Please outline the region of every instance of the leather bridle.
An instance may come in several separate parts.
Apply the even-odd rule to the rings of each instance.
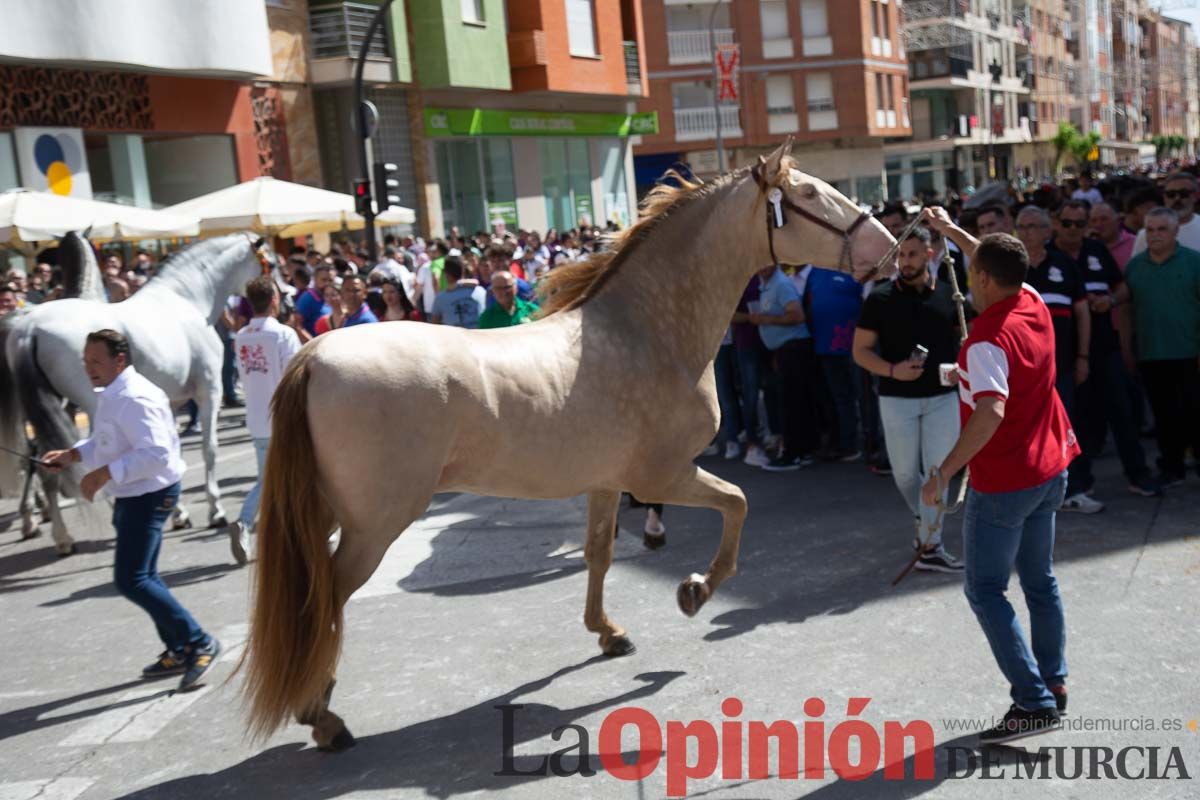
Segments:
[[[850,253],[853,236],[862,224],[871,218],[871,212],[863,211],[848,228],[843,229],[790,201],[780,187],[770,185],[763,171],[764,161],[761,161],[751,169],[751,174],[758,185],[767,195],[766,216],[767,234],[772,263],[779,264],[775,251],[773,239],[774,230],[783,227],[786,223],[785,208],[820,227],[843,237],[843,248],[837,267],[839,271],[844,264],[852,268]]]

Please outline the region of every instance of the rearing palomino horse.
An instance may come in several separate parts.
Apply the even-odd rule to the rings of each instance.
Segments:
[[[503,497],[546,499],[588,494],[586,627],[610,657],[633,653],[633,643],[602,607],[603,580],[612,560],[614,528],[622,489],[646,501],[717,509],[724,519],[720,547],[707,572],[684,579],[676,596],[683,613],[693,616],[734,569],[747,502],[739,488],[695,466],[692,459],[711,441],[720,420],[711,363],[747,280],[776,254],[785,264],[811,261],[869,275],[894,241],[885,229],[825,183],[791,168],[788,144],[757,165],[707,184],[655,189],[644,206],[643,219],[590,261],[550,272],[547,315],[531,325],[478,332],[424,324],[358,326],[315,339],[292,360],[274,396],[273,429],[262,496],[254,609],[245,660],[251,728],[269,734],[293,714],[325,750],[349,747],[355,740],[328,706],[344,628],[343,605],[376,569],[389,545],[424,512],[436,492],[463,491]],[[331,556],[328,539],[340,524],[340,544]]]
[[[96,396],[81,363],[86,334],[105,327],[117,330],[129,337],[133,364],[177,404],[193,398],[198,404],[203,430],[203,454],[210,525],[225,525],[215,468],[223,349],[213,326],[230,294],[240,293],[246,282],[264,271],[257,251],[260,241],[248,234],[232,234],[196,243],[167,260],[157,275],[131,298],[116,304],[82,299],[66,299],[40,305],[25,315],[6,317],[0,326],[0,444],[12,449],[25,448],[25,421],[33,424],[39,451],[69,447],[78,438],[74,422],[63,410],[64,398],[91,417],[96,405]],[[46,483],[55,547],[62,556],[74,552],[74,543],[58,511],[53,478]],[[20,463],[5,454],[0,457],[0,481],[13,485]],[[67,473],[64,488],[72,491],[83,471],[77,464]]]

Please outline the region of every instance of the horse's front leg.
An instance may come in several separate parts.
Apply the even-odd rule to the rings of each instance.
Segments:
[[[60,506],[58,501],[59,497],[60,478],[55,475],[48,475],[43,482],[49,516],[50,516],[52,537],[59,556],[63,557],[73,555],[76,551],[75,542],[67,530]],[[82,497],[76,502],[83,503]]]
[[[220,403],[220,382],[214,376],[196,399],[203,428],[202,432],[203,438],[202,447],[205,470],[205,491],[209,507],[209,525],[213,528],[223,528],[227,525],[226,515],[220,503],[220,492],[215,468],[218,448],[218,437],[217,432]]]
[[[38,524],[35,516],[38,496],[39,492],[36,485],[36,471],[31,464],[27,471],[20,503],[19,510],[22,521],[22,540],[33,538],[39,535]]]
[[[598,633],[600,646],[605,655],[614,657],[632,654],[636,649],[621,627],[612,622],[606,615],[603,608],[603,583],[613,557],[615,524],[620,498],[620,492],[596,491],[588,493],[588,526],[584,554],[588,569],[588,584],[585,611],[585,626],[590,632]]]
[[[691,464],[686,472],[655,494],[654,501],[669,504],[717,509],[723,516],[723,531],[718,551],[704,576],[694,573],[682,582],[677,592],[677,599],[681,610],[688,616],[694,616],[723,581],[736,573],[738,551],[743,524],[747,513],[747,505],[744,494],[738,487]]]

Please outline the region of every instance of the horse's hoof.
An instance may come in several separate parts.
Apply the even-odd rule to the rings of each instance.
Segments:
[[[64,558],[76,554],[77,550],[76,544],[72,543],[64,547],[60,545],[56,547],[58,558]]]
[[[644,534],[643,541],[644,547],[650,550],[656,550],[662,548],[666,543],[666,538],[665,534],[652,534],[648,532]]]
[[[343,726],[339,732],[333,737],[329,743],[318,747],[321,751],[334,753],[344,751],[353,747],[357,744],[355,737]]]
[[[613,658],[631,655],[635,653],[637,648],[627,636],[621,635],[612,638],[604,649],[604,654],[608,657]]]
[[[21,537],[22,541],[39,537],[41,533],[40,529],[35,525],[27,527],[23,527]]]
[[[210,519],[209,526],[210,529],[225,529],[228,525],[227,518],[223,515],[219,515]]]
[[[679,585],[677,592],[677,601],[681,611],[688,617],[694,616],[710,597],[710,590],[703,576],[694,573]]]
[[[178,530],[191,528],[192,524],[190,516],[185,510],[181,510],[174,518],[172,524],[172,530]]]

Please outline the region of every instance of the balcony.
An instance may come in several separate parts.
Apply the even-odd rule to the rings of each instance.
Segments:
[[[710,63],[713,57],[708,30],[691,30],[671,31],[667,32],[668,44],[668,64]],[[729,28],[721,28],[714,31],[716,45],[734,43],[733,30]]]
[[[698,108],[678,108],[674,110],[675,141],[692,141],[714,139],[716,135],[716,114],[711,106]],[[738,138],[743,135],[740,123],[740,106],[722,105],[720,111],[723,138]]]
[[[311,69],[312,84],[325,85],[348,83],[352,80],[354,63],[378,6],[352,2],[339,2],[312,6],[309,10]],[[369,81],[385,82],[393,79],[392,60],[387,40],[388,34],[385,25],[372,39],[364,69],[364,78]]]
[[[641,77],[638,46],[636,41],[623,41],[623,48],[627,90],[630,95],[639,96],[643,94],[641,84]]]

